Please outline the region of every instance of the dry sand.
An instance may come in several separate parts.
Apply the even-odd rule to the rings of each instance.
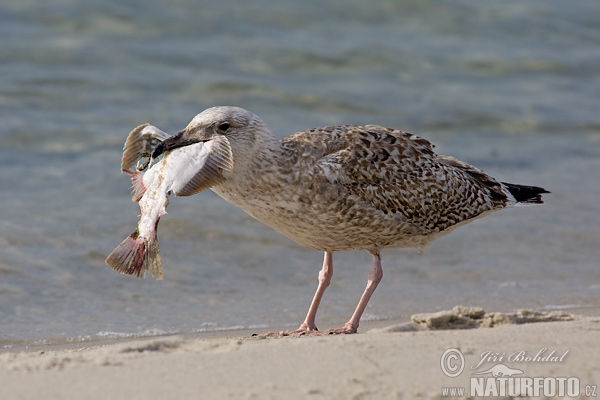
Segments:
[[[491,373],[476,375],[471,373],[487,371],[500,363],[520,372],[513,381],[525,386],[535,378],[551,378],[540,384],[549,391],[566,378],[575,378],[583,397],[586,388],[590,394],[593,388],[585,385],[600,385],[600,319],[596,310],[586,310],[586,316],[562,312],[521,311],[513,314],[485,313],[481,309],[456,307],[450,311],[412,316],[412,322],[376,328],[363,326],[359,334],[343,336],[315,336],[266,338],[246,336],[208,338],[184,336],[171,336],[89,345],[83,344],[60,348],[48,346],[22,350],[4,350],[0,355],[0,399],[256,399],[382,399],[443,398],[442,387],[463,387],[471,391],[472,379],[492,381],[497,389],[511,378],[493,377]],[[447,349],[459,349],[465,360],[464,369],[458,377],[448,377],[442,372],[441,359]],[[459,366],[460,358],[446,358],[448,372]],[[486,355],[498,353],[504,358],[491,359],[472,369]],[[495,394],[488,386],[486,394]]]

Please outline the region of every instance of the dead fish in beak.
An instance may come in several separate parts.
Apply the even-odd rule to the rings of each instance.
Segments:
[[[147,123],[138,127],[130,133],[125,144],[121,166],[122,172],[130,174],[133,184],[133,201],[140,201],[141,217],[136,231],[123,241],[106,259],[106,263],[119,272],[143,277],[145,271],[149,270],[158,280],[163,278],[161,257],[157,237],[157,228],[160,217],[165,214],[169,196],[171,192],[178,196],[189,196],[224,182],[223,171],[233,171],[233,158],[230,144],[227,138],[222,136],[205,142],[196,142],[185,145],[168,147],[178,135],[172,137]],[[145,169],[154,158],[163,153],[164,157],[145,172],[130,170],[143,157],[151,158],[138,169]]]

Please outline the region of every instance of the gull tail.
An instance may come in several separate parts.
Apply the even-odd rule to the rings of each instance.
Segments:
[[[532,204],[543,204],[542,195],[544,193],[550,193],[550,192],[540,187],[513,184],[502,182],[502,183],[515,199],[517,203]]]
[[[123,274],[135,275],[139,278],[143,277],[146,270],[150,271],[155,278],[159,280],[163,280],[162,262],[157,237],[155,234],[150,238],[139,237],[138,230],[128,237],[118,246],[113,251],[106,259],[106,264]]]

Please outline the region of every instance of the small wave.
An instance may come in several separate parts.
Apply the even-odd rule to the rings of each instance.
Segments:
[[[194,329],[192,333],[214,332],[229,331],[250,330],[255,329],[266,329],[270,327],[265,324],[241,325],[236,325],[232,326],[222,327],[216,326],[219,324],[214,324],[213,326],[209,327]]]
[[[89,342],[94,340],[93,336],[85,335],[74,337],[52,338],[37,339],[23,340],[0,340],[0,348],[5,349],[17,349],[21,348],[26,349],[32,347],[55,345],[65,345],[72,344]]]
[[[186,331],[167,330],[157,329],[149,329],[142,332],[132,333],[134,332],[120,332],[108,331],[100,332],[95,336],[102,339],[127,339],[160,336],[179,334],[192,333],[220,332],[225,331],[233,331],[257,329],[265,329],[270,326],[263,324],[243,325],[221,326],[217,323],[203,323],[200,328],[191,329]]]
[[[167,331],[160,329],[149,329],[142,332],[132,333],[134,332],[123,332],[105,331],[97,333],[96,337],[104,339],[124,339],[137,338],[157,336],[169,335],[181,333],[177,331]]]
[[[552,305],[547,305],[541,308],[546,309],[552,310],[569,309],[585,307],[583,305],[579,304],[572,304],[558,305],[554,305],[550,304]]]
[[[51,338],[24,340],[0,340],[0,349],[24,349],[41,346],[63,345],[92,342],[110,339],[116,340],[125,339],[133,339],[180,334],[187,334],[232,331],[250,330],[257,329],[266,329],[270,326],[263,324],[221,326],[217,323],[208,322],[201,324],[201,327],[184,331],[172,330],[165,330],[157,328],[148,329],[140,332],[131,332],[101,331],[94,335],[84,335],[73,337]]]
[[[364,321],[383,321],[389,319],[386,317],[380,316],[372,314],[365,313],[362,317],[361,320]]]

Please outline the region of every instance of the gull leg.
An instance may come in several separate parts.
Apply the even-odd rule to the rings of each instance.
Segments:
[[[368,276],[368,280],[366,288],[350,320],[342,328],[329,331],[330,334],[347,333],[345,334],[356,333],[358,328],[360,319],[369,301],[377,286],[383,277],[383,273],[381,265],[381,259],[379,254],[373,254],[373,267]]]
[[[329,285],[333,274],[332,253],[326,251],[325,253],[323,266],[319,274],[319,284],[305,320],[296,331],[289,331],[277,333],[269,333],[265,335],[269,337],[273,336],[304,335],[306,334],[318,336],[330,334],[347,334],[356,333],[362,316],[371,297],[383,276],[381,264],[381,259],[379,253],[373,254],[373,266],[371,271],[368,276],[367,286],[350,320],[342,328],[325,331],[318,331],[315,323],[315,319],[318,308],[323,295],[326,289]]]
[[[315,322],[316,314],[321,300],[326,289],[329,285],[333,274],[332,252],[325,252],[323,266],[318,276],[319,284],[311,304],[307,315],[304,321],[295,333],[309,332],[318,331]]]

